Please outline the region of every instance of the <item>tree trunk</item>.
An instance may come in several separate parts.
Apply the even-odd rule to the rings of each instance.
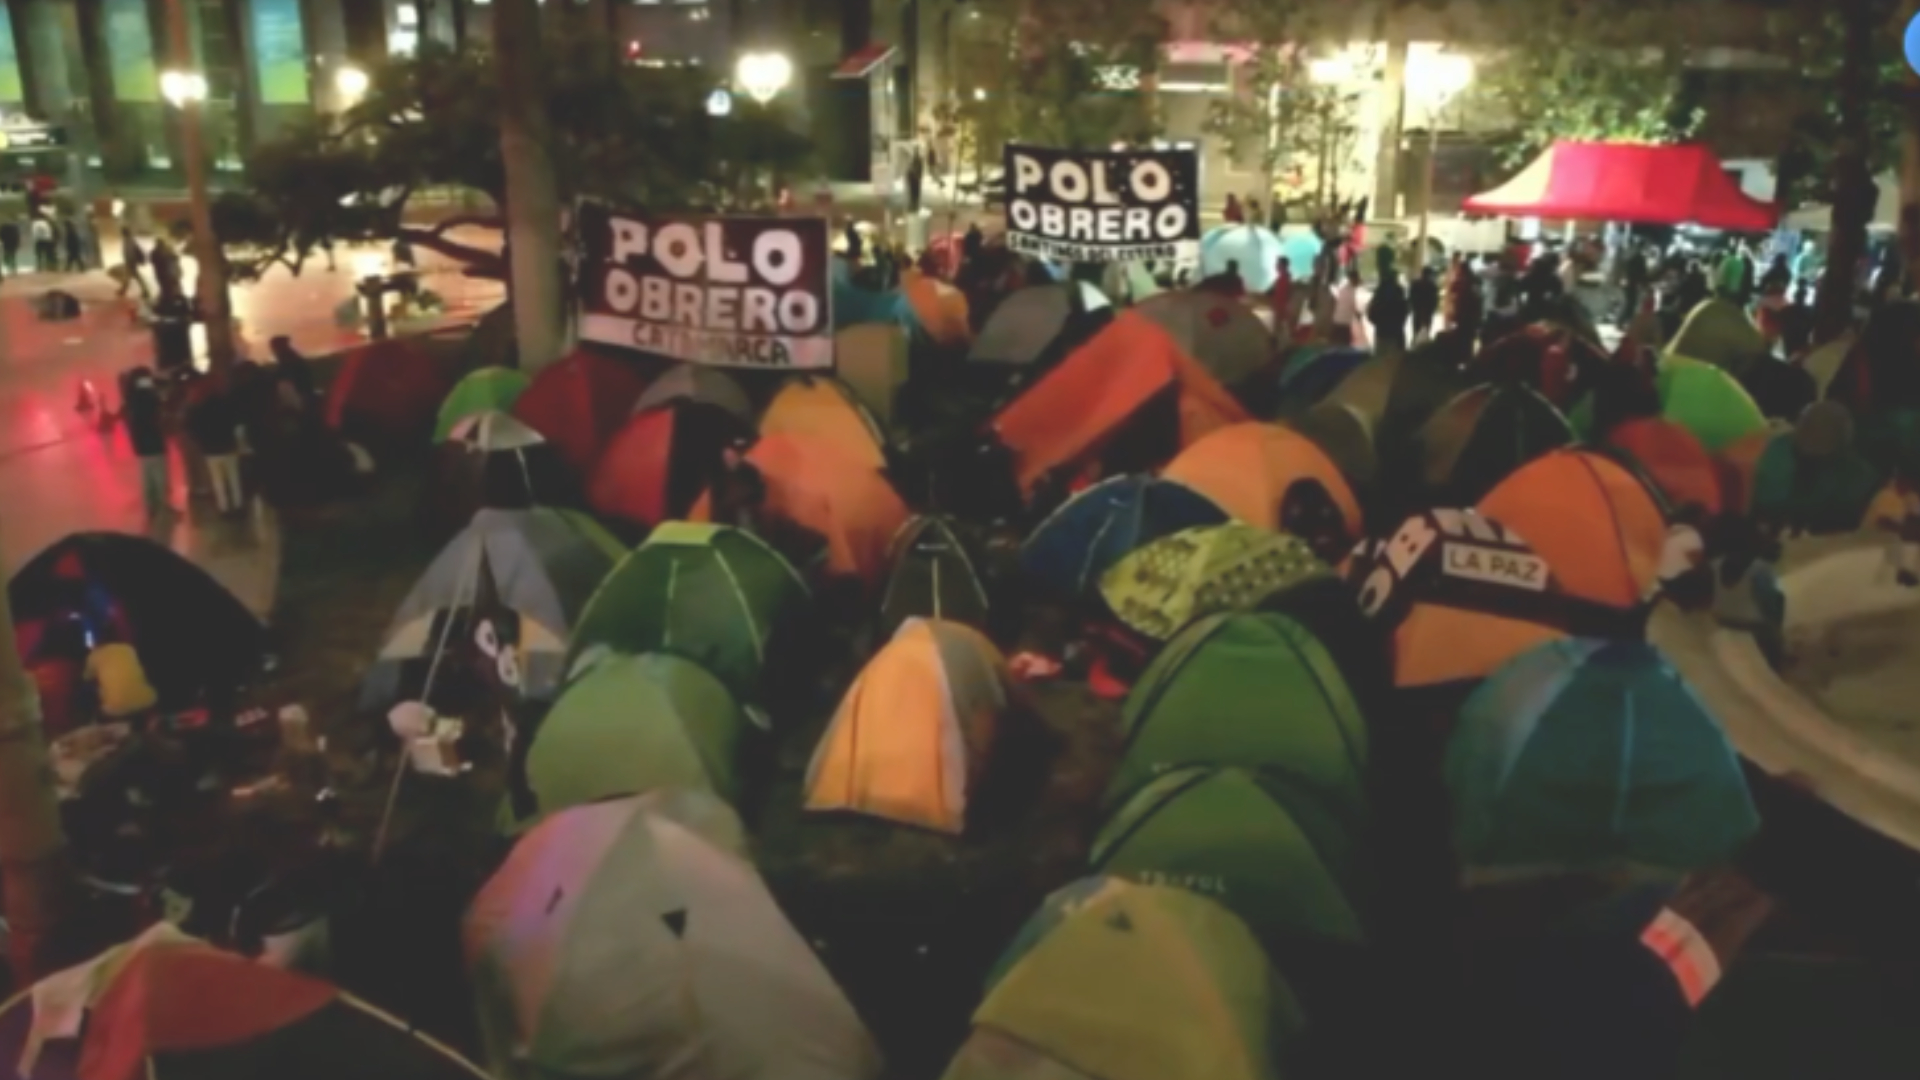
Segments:
[[[1911,280],[1920,270],[1920,73],[1909,66],[1900,86],[1904,95],[1899,183],[1900,187],[1899,239],[1904,268]],[[1920,0],[1909,0],[1899,25],[1904,26],[1920,15]]]
[[[510,246],[509,280],[520,366],[530,373],[559,358],[562,346],[560,205],[553,165],[548,152],[549,127],[541,65],[541,16],[536,0],[495,0],[493,6],[495,55],[501,94],[501,143],[506,185],[506,231]]]
[[[618,41],[618,28],[610,0],[586,0],[582,14],[589,35],[605,34],[615,50],[625,50],[624,42]]]
[[[78,892],[77,880],[62,829],[43,732],[38,695],[20,660],[5,590],[0,588],[0,901],[10,932],[10,961],[17,988],[23,988],[72,959],[58,955]]]
[[[1845,30],[1838,94],[1840,130],[1834,161],[1831,232],[1814,315],[1816,343],[1825,343],[1844,334],[1852,324],[1857,267],[1866,250],[1867,230],[1874,211],[1874,187],[1868,163],[1868,103],[1874,57],[1873,38],[1876,29],[1868,0],[1847,0],[1843,7]]]

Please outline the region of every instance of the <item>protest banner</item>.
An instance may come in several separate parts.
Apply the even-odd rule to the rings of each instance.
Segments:
[[[1072,262],[1101,262],[1178,258],[1180,245],[1200,239],[1197,154],[1192,150],[1069,151],[1008,144],[1004,151],[1008,248],[1021,253]]]

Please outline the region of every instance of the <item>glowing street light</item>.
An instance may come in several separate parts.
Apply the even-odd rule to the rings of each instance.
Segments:
[[[176,107],[183,108],[190,104],[202,102],[208,97],[208,82],[203,74],[190,71],[168,70],[160,75],[160,85],[163,96]]]
[[[1343,56],[1330,56],[1312,59],[1308,67],[1309,78],[1313,83],[1324,86],[1344,83],[1352,77],[1354,69],[1350,58]]]
[[[741,56],[736,66],[736,77],[743,89],[756,101],[764,105],[769,102],[790,84],[793,73],[792,62],[780,53],[749,53]]]
[[[345,66],[336,70],[334,77],[335,89],[343,103],[350,104],[358,101],[370,88],[370,77],[364,70],[353,66]]]
[[[710,92],[706,100],[706,110],[709,116],[716,117],[725,117],[731,113],[733,104],[733,94],[724,88],[716,88]]]
[[[983,88],[975,88],[973,92],[973,99],[976,101],[985,101],[988,97],[988,91]]]

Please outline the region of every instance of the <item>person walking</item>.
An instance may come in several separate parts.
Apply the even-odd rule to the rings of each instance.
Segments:
[[[71,273],[82,273],[88,269],[85,258],[85,242],[78,219],[70,216],[62,219],[60,232],[65,254],[64,270]]]
[[[51,273],[58,269],[58,256],[53,226],[44,216],[35,214],[31,221],[30,227],[34,247],[35,269],[36,273]]]
[[[0,263],[4,264],[5,275],[18,275],[18,257],[23,238],[18,222],[13,220],[0,221]]]
[[[1359,343],[1359,301],[1360,273],[1357,266],[1348,265],[1344,278],[1334,293],[1331,317],[1331,342],[1336,345],[1354,345]]]
[[[1441,292],[1433,267],[1429,265],[1422,268],[1410,287],[1408,301],[1412,316],[1415,343],[1425,342],[1431,338],[1435,317],[1440,306]]]
[[[229,388],[220,376],[211,376],[186,414],[186,429],[204,458],[216,508],[224,515],[245,509],[246,499],[240,470],[238,434],[239,420]]]
[[[1715,291],[1720,297],[1744,307],[1745,299],[1742,293],[1742,286],[1749,273],[1749,269],[1743,245],[1736,242],[1718,266],[1715,276]]]
[[[152,292],[143,273],[148,261],[145,252],[131,228],[126,228],[122,230],[121,245],[121,265],[122,273],[118,295],[124,297],[130,286],[137,285],[143,300],[151,300]]]
[[[152,370],[136,366],[123,378],[121,418],[131,450],[138,459],[144,508],[150,521],[174,510],[169,500],[170,478],[163,403]]]
[[[1404,352],[1407,344],[1407,325],[1409,314],[1408,298],[1395,269],[1388,268],[1381,275],[1367,308],[1367,318],[1374,331],[1375,351],[1383,355],[1396,352]]]
[[[154,273],[157,289],[162,300],[185,299],[182,277],[181,258],[164,238],[155,238],[148,258]]]

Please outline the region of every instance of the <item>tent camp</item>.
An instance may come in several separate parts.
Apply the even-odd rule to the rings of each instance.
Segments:
[[[1653,496],[1627,469],[1599,454],[1580,450],[1558,450],[1534,459],[1504,479],[1478,503],[1477,511],[1522,537],[1570,596],[1628,610],[1648,597],[1655,584],[1666,541],[1666,520]]]
[[[435,441],[443,441],[451,437],[455,426],[468,417],[487,412],[508,412],[532,381],[526,374],[516,369],[500,367],[483,367],[469,372],[456,383],[441,404],[436,418]]]
[[[1279,594],[1312,581],[1331,579],[1334,572],[1299,538],[1236,522],[1186,529],[1151,542],[1125,555],[1102,575],[1098,589],[1108,608],[1121,622],[1153,639],[1166,641],[1199,618],[1226,612],[1251,610]]]
[[[878,630],[882,639],[891,638],[896,630],[911,617],[934,618],[985,630],[989,613],[988,596],[965,545],[948,518],[937,515],[919,515],[902,526],[891,544],[888,561],[890,568],[881,599]]]
[[[1157,325],[1180,350],[1225,386],[1236,386],[1265,371],[1274,358],[1272,334],[1248,308],[1231,298],[1206,290],[1194,289],[1159,293],[1131,309]]]
[[[826,444],[873,470],[886,468],[885,437],[874,417],[845,384],[829,376],[801,375],[786,382],[775,394],[758,421],[761,434],[793,436]]]
[[[501,411],[483,411],[466,415],[454,425],[436,449],[430,476],[423,490],[422,509],[431,526],[445,535],[461,529],[480,509],[524,509],[535,506],[576,506],[578,488],[571,469],[556,448],[530,427]]]
[[[724,526],[668,522],[606,574],[573,626],[572,658],[597,645],[632,654],[662,652],[691,659],[716,675],[743,704],[765,706],[766,663],[775,641],[789,631],[807,603],[807,589],[798,574],[779,555],[750,533]]]
[[[856,1014],[808,945],[791,927],[751,865],[629,798],[578,806],[548,817],[523,837],[473,901],[464,922],[465,949],[476,995],[486,1062],[497,1080],[524,1080],[589,1074],[611,1080],[640,1080],[702,1073],[748,1080],[870,1080],[880,1074],[879,1056]]]
[[[728,409],[682,397],[670,399],[635,413],[609,439],[587,478],[587,503],[602,516],[645,528],[685,515],[722,467],[724,449],[752,438],[752,427]]]
[[[456,383],[451,364],[418,340],[392,337],[348,351],[326,393],[324,412],[327,423],[351,439],[384,445],[428,436],[435,424],[439,408]]]
[[[1315,792],[1357,832],[1367,818],[1363,781],[1369,753],[1365,720],[1329,651],[1299,623],[1280,614],[1214,615],[1186,629],[1157,656],[1128,696],[1121,714],[1126,748],[1107,790],[1106,804],[1114,807],[1154,777],[1184,765],[1236,766],[1269,770]]]
[[[834,373],[870,411],[882,430],[886,430],[893,417],[897,396],[907,380],[909,372],[908,336],[899,325],[867,324],[840,330],[834,334]]]
[[[1054,469],[1082,467],[1100,458],[1139,458],[1138,467],[1155,467],[1214,428],[1250,419],[1244,408],[1154,320],[1134,309],[1127,309],[998,413],[992,425],[1013,457],[1018,481],[1028,491]]]
[[[567,643],[597,586],[625,550],[586,514],[535,507],[524,511],[484,510],[436,556],[396,611],[381,649],[361,684],[360,701],[364,708],[380,708],[406,697],[429,701],[440,677],[479,663],[522,699],[551,700],[563,681]]]
[[[1372,357],[1366,349],[1309,345],[1296,348],[1290,353],[1281,369],[1278,386],[1283,414],[1289,414],[1317,405],[1357,368]]]
[[[560,360],[541,368],[514,403],[512,415],[545,436],[578,475],[584,476],[598,458],[607,440],[626,422],[633,404],[648,384],[638,366],[628,361],[580,348]]]
[[[967,295],[940,278],[909,268],[900,274],[900,290],[912,319],[913,329],[935,346],[944,348],[965,345],[972,335]]]
[[[1298,432],[1270,424],[1246,423],[1221,427],[1183,450],[1164,470],[1165,479],[1182,482],[1203,493],[1237,519],[1264,528],[1285,530],[1315,542],[1325,537],[1329,550],[1344,551],[1362,534],[1361,508],[1339,467],[1312,440]]]
[[[991,760],[995,737],[1008,703],[1005,663],[998,651],[978,630],[956,623],[919,618],[908,620],[866,665],[843,698],[806,771],[804,806],[812,811],[850,811],[957,835],[965,830],[971,795]]]
[[[1111,477],[1076,494],[1033,529],[1021,548],[1021,569],[1037,585],[1071,596],[1089,595],[1097,586],[1103,574],[1125,555],[1157,539],[1192,527],[1224,523],[1228,515],[1215,502],[1183,483],[1141,475]]]
[[[1114,316],[1114,309],[1105,295],[1089,283],[1079,281],[1029,286],[1009,294],[996,306],[969,350],[969,363],[1002,366],[1049,366],[1083,342]]]
[[[1278,263],[1288,255],[1286,245],[1276,233],[1260,224],[1227,224],[1210,229],[1200,240],[1200,274],[1203,279],[1227,273],[1231,264],[1247,291],[1256,295],[1266,293],[1274,284]]]
[[[1280,422],[1280,426],[1304,435],[1323,451],[1336,466],[1364,507],[1366,494],[1375,489],[1379,478],[1379,461],[1374,432],[1367,417],[1351,406],[1333,402],[1323,402]]]
[[[1733,375],[1712,365],[1678,356],[1669,356],[1660,363],[1656,377],[1656,384],[1662,408],[1662,415],[1688,429],[1711,451],[1715,451],[1743,437],[1767,429],[1767,420],[1758,405]]]
[[[1646,417],[1630,419],[1612,427],[1604,437],[1605,445],[1633,463],[1645,479],[1658,487],[1659,493],[1674,516],[1691,511],[1705,521],[1717,516],[1727,504],[1722,471],[1698,439],[1683,427],[1661,418]]]
[[[133,644],[163,708],[187,708],[206,694],[229,693],[259,673],[268,647],[262,622],[204,570],[170,549],[144,537],[94,531],[70,535],[49,546],[22,566],[7,583],[8,597],[20,656],[30,667],[45,659],[84,663],[94,643],[116,641]]]
[[[322,980],[260,963],[187,936],[163,921],[132,941],[116,946],[83,964],[49,976],[0,1007],[0,1076],[25,1080],[213,1080],[217,1078],[361,1076],[386,1080],[488,1080],[487,1074],[429,1036]]]
[[[1418,436],[1423,460],[1422,481],[1429,501],[1439,505],[1471,505],[1483,497],[1499,482],[1533,458],[1574,441],[1574,435],[1565,417],[1544,396],[1522,385],[1487,385],[1468,390],[1441,407],[1422,427]]]
[[[1666,346],[1667,354],[1707,363],[1738,375],[1747,365],[1767,356],[1769,349],[1757,326],[1741,307],[1725,299],[1714,297],[1703,301],[1689,312],[1676,335]]]
[[[1290,987],[1268,961],[1244,923],[1219,904],[1184,889],[1135,884],[1109,877],[1080,880],[1050,895],[1002,959],[973,1018],[973,1031],[944,1074],[944,1080],[1009,1080],[1014,1077],[1056,1080],[1277,1080],[1293,1074],[1286,1067],[1289,1048],[1305,1028],[1305,1019]]]
[[[612,797],[676,788],[710,791],[731,803],[736,797],[736,757],[749,722],[722,682],[692,661],[665,654],[632,655],[597,649],[585,655],[537,729],[526,758],[527,779],[541,812],[548,813]]]
[[[639,413],[679,403],[687,403],[711,406],[731,415],[743,423],[751,424],[754,412],[749,398],[734,378],[722,370],[701,364],[681,363],[672,366],[651,382],[632,404],[632,412]]]
[[[1548,643],[1511,661],[1480,686],[1463,707],[1445,758],[1457,851],[1468,867],[1601,867],[1627,863],[1687,872],[1727,863],[1760,826],[1737,756],[1720,725],[1670,663],[1648,643],[1581,639]]]

